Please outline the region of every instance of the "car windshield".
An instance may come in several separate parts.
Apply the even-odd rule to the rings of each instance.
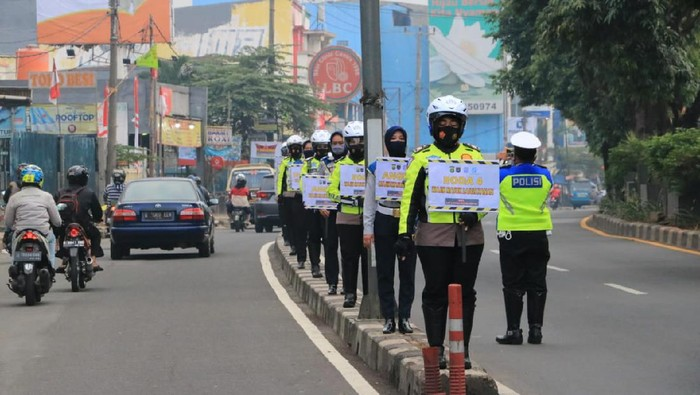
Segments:
[[[124,202],[168,201],[194,201],[198,200],[198,196],[191,182],[182,180],[174,180],[154,180],[133,182],[128,185],[120,201]]]
[[[275,186],[275,181],[274,177],[270,175],[263,178],[260,187],[261,190],[266,191],[273,191],[276,189]]]
[[[233,179],[235,180],[235,174],[244,174],[246,178],[246,186],[249,188],[256,188],[254,189],[262,188],[263,180],[266,175],[270,175],[273,173],[267,169],[256,169],[254,170],[248,170],[234,171],[234,175]]]
[[[581,190],[590,191],[593,187],[593,186],[590,182],[586,181],[584,182],[576,182],[572,183],[571,188],[572,190],[583,191]]]

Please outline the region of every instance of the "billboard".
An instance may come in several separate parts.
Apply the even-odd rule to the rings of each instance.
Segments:
[[[182,147],[202,147],[201,134],[201,122],[192,120],[183,120],[165,116],[161,122],[161,143],[164,145]]]
[[[37,43],[42,44],[61,45],[59,44],[110,44],[110,31],[109,0],[37,0]],[[150,39],[148,32],[149,18],[153,17],[153,40],[157,43],[171,42],[171,0],[129,0],[119,2],[118,11],[120,34],[120,43],[127,44],[148,43]]]
[[[97,127],[96,104],[60,104],[58,105],[34,105],[29,108],[32,132],[41,133],[58,134],[59,132],[63,134],[97,134]]]
[[[254,141],[250,142],[251,149],[250,158],[265,159],[274,159],[277,146],[281,144],[278,142]]]
[[[431,98],[447,95],[453,95],[463,100],[467,105],[469,114],[503,114],[503,96],[496,93],[491,81],[491,76],[502,67],[497,57],[501,51],[500,44],[485,36],[496,28],[486,21],[485,14],[497,10],[492,0],[477,0],[465,2],[429,2],[429,23],[435,30],[430,36],[430,70],[429,74]]]
[[[11,109],[0,107],[0,138],[12,138],[12,132],[25,132],[28,124],[26,117],[27,112],[25,107],[17,107],[13,115],[10,110]]]

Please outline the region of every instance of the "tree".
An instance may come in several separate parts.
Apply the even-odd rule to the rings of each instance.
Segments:
[[[631,0],[576,0],[572,1],[538,0],[532,1],[504,0],[499,3],[500,11],[490,16],[499,27],[492,36],[500,40],[511,57],[510,68],[499,72],[495,78],[496,86],[512,95],[519,94],[524,104],[551,104],[586,131],[589,145],[593,151],[603,156],[606,169],[608,165],[608,151],[624,140],[630,130],[640,137],[662,134],[675,126],[696,125],[700,114],[700,8],[694,0],[651,0],[643,2]]]
[[[264,47],[253,48],[248,47],[235,57],[215,55],[198,58],[179,58],[174,61],[161,61],[161,82],[208,87],[209,92],[208,105],[209,124],[220,125],[232,124],[235,132],[245,135],[253,131],[256,120],[272,119],[281,126],[299,133],[308,133],[314,129],[313,113],[325,108],[324,104],[316,98],[308,86],[292,83],[282,52]]]

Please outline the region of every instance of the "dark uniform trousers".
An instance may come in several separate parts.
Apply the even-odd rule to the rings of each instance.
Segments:
[[[468,356],[468,345],[473,323],[473,317],[476,299],[476,292],[474,288],[481,256],[484,248],[483,244],[466,246],[466,262],[462,262],[462,248],[456,243],[455,247],[418,246],[417,250],[425,278],[425,287],[422,293],[422,305],[425,321],[427,338],[430,346],[442,346],[444,341],[448,307],[448,286],[453,283],[460,284],[462,288],[463,329],[464,333],[465,352]]]
[[[323,239],[325,263],[325,274],[327,285],[337,285],[338,283],[339,268],[338,249],[339,242],[336,224],[337,210],[331,210],[328,217],[325,220],[325,230]]]
[[[307,237],[307,244],[309,256],[309,259],[313,268],[320,266],[320,262],[321,246],[323,237],[324,225],[323,217],[318,210],[313,210],[305,209],[305,222]]]
[[[363,225],[336,224],[340,242],[341,258],[343,281],[343,287],[345,294],[357,294],[357,287],[358,267],[361,260],[362,276],[363,294],[368,293],[368,257],[367,252],[363,245]]]
[[[286,198],[282,197],[278,202],[278,210],[283,240],[287,242],[291,245],[292,243],[289,236],[286,214],[286,208],[284,204]]]
[[[543,315],[547,292],[546,277],[547,266],[550,256],[546,231],[512,231],[510,241],[503,237],[499,237],[499,252],[507,320],[509,330],[519,329],[523,305],[522,297],[527,293],[528,323],[531,325],[543,323]]]
[[[398,238],[398,231],[399,219],[394,217],[377,212],[375,217],[374,228],[374,233],[377,269],[378,291],[381,313],[385,319],[394,318],[396,303],[394,287],[395,270],[397,259],[394,246]],[[398,261],[399,275],[399,287],[398,310],[399,318],[409,318],[414,298],[416,255],[413,251],[402,261]]]
[[[302,198],[301,194],[297,194],[293,197],[284,197],[283,206],[285,210],[285,219],[287,223],[290,240],[296,251],[297,262],[306,262],[306,227],[304,223],[306,211],[303,206]]]

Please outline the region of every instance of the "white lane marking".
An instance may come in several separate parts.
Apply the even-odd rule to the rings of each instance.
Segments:
[[[504,384],[497,381],[496,382],[497,386],[499,395],[521,395],[515,391]]]
[[[605,285],[634,295],[646,295],[647,293],[623,286],[618,284],[612,283],[605,283]]]
[[[569,272],[569,269],[562,268],[550,265],[547,265],[548,269],[550,269],[561,272]]]
[[[489,251],[491,251],[491,252],[497,255],[501,254],[500,253],[500,251],[498,250],[493,249]]]
[[[330,343],[323,335],[317,327],[310,321],[302,311],[291,299],[274,274],[267,252],[268,248],[275,242],[268,242],[262,246],[259,253],[262,269],[265,276],[272,289],[280,301],[301,328],[316,347],[338,371],[352,388],[359,394],[379,394],[365,379]]]

